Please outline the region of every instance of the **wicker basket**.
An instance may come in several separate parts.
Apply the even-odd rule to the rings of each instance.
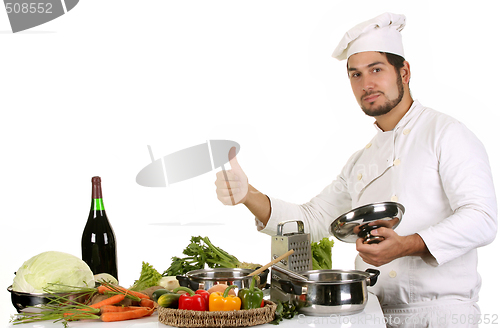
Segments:
[[[277,305],[271,301],[265,300],[265,306],[257,309],[230,311],[217,311],[213,312],[205,311],[201,311],[181,310],[161,307],[158,307],[158,321],[164,324],[175,327],[245,327],[268,323],[274,319]]]

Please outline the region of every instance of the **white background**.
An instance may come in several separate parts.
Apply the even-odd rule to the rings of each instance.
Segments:
[[[91,176],[101,175],[105,207],[118,239],[119,279],[127,287],[139,276],[142,261],[148,261],[162,273],[169,265],[171,256],[180,255],[192,235],[209,236],[214,243],[245,261],[267,263],[270,258],[270,237],[256,232],[252,215],[243,206],[225,207],[215,198],[215,171],[165,188],[144,188],[135,183],[136,174],[151,161],[147,145],[151,145],[155,158],[213,139],[236,140],[241,146],[238,160],[254,186],[269,195],[298,203],[306,202],[334,179],[350,155],[373,138],[372,119],[362,114],[351,92],[343,63],[329,57],[347,28],[386,11],[406,14],[407,25],[403,32],[406,56],[412,67],[411,90],[415,100],[459,119],[478,135],[488,150],[497,188],[500,184],[498,137],[498,29],[495,1],[477,0],[461,6],[455,1],[162,1],[86,0],[62,17],[28,31],[12,34],[6,13],[0,9],[0,157],[1,189],[0,289],[0,325],[8,323],[9,316],[15,312],[6,289],[23,262],[42,251],[57,250],[80,256],[80,238],[90,209]],[[484,281],[479,303],[483,313],[500,315],[497,303],[499,290],[497,277],[499,241],[480,249],[479,269]],[[335,268],[353,268],[354,245],[335,242],[333,259]]]

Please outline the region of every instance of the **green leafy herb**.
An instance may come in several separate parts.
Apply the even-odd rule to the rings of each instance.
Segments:
[[[172,276],[181,275],[193,270],[204,269],[206,265],[211,268],[223,267],[224,268],[243,268],[254,269],[260,266],[259,264],[241,262],[234,256],[220,248],[212,244],[208,237],[202,237],[199,236],[191,238],[190,243],[183,251],[183,254],[187,257],[172,257],[172,262],[170,266],[162,275],[165,276]]]
[[[332,269],[332,248],[334,244],[334,241],[329,239],[330,238],[326,237],[317,242],[311,243],[312,261],[313,266],[313,270]]]
[[[277,302],[277,307],[275,313],[275,319],[269,323],[276,325],[277,325],[284,319],[292,319],[298,312],[296,306],[288,301],[284,302],[283,302],[279,300]]]
[[[134,283],[130,288],[130,290],[137,291],[141,291],[147,288],[158,285],[158,283],[162,277],[162,276],[153,266],[146,262],[142,262],[142,268],[140,278],[134,282]]]

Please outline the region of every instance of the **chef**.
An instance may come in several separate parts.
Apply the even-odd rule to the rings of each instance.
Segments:
[[[273,235],[279,222],[292,219],[301,219],[314,242],[328,235],[329,226],[338,216],[356,207],[376,202],[390,201],[402,203],[406,210],[400,225],[394,230],[382,227],[373,231],[372,235],[384,236],[384,240],[378,244],[363,244],[361,237],[356,244],[358,255],[355,262],[356,269],[363,270],[376,266],[381,272],[377,284],[370,289],[379,299],[388,327],[476,327],[480,312],[477,304],[481,281],[477,268],[477,248],[492,243],[497,231],[497,203],[487,154],[481,142],[464,124],[449,116],[427,107],[411,97],[409,86],[411,73],[409,63],[405,60],[401,32],[405,25],[405,16],[386,13],[357,25],[346,33],[333,53],[334,58],[347,61],[347,72],[354,95],[364,113],[374,118],[375,137],[351,156],[335,180],[307,203],[300,205],[267,196],[250,185],[234,154],[230,154],[231,170],[227,171],[227,181],[222,172],[217,173],[216,189],[219,200],[228,205],[242,203],[255,215],[258,231]]]

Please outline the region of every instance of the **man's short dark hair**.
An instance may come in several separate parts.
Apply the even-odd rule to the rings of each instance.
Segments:
[[[394,66],[397,71],[403,67],[405,59],[402,56],[390,53],[382,52],[381,53],[386,55],[387,61],[393,66]]]
[[[395,69],[397,74],[401,77],[400,69],[405,66],[404,65],[405,60],[402,56],[390,53],[382,52],[381,53],[386,55],[387,60]]]

